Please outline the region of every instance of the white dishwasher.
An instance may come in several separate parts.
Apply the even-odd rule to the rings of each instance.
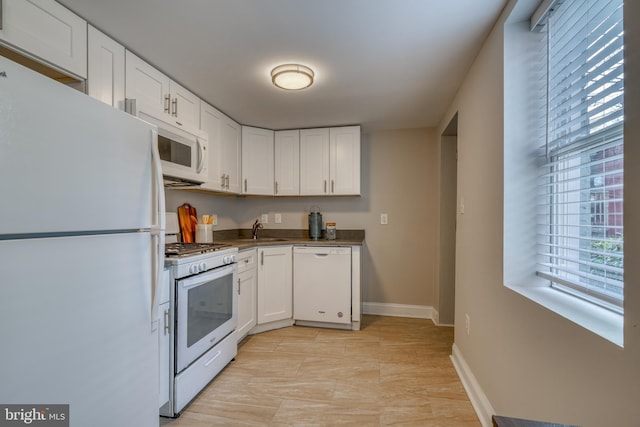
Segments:
[[[294,288],[293,313],[294,320],[350,324],[351,320],[351,247],[317,246],[302,246],[293,248]]]

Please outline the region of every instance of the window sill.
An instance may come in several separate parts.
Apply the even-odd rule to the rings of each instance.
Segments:
[[[624,316],[608,310],[546,286],[506,286],[506,287],[554,312],[559,315],[613,343],[620,347],[623,347],[624,339]]]

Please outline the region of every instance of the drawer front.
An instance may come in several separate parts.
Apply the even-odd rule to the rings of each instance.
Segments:
[[[257,266],[257,249],[251,249],[249,250],[241,251],[238,255],[238,273],[241,273],[245,271],[249,271],[255,269]]]

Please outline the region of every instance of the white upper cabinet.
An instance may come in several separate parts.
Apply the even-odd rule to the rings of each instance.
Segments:
[[[329,190],[331,195],[359,195],[361,188],[360,184],[361,158],[360,126],[330,128],[330,186]]]
[[[241,161],[241,125],[229,118],[225,116],[223,120],[221,132],[221,147],[220,151],[221,165],[221,170],[226,180],[226,188],[228,192],[239,194],[241,193],[241,174],[242,170]]]
[[[300,130],[300,195],[360,195],[360,126],[354,126],[344,127],[309,129]]]
[[[3,43],[11,46],[29,55],[45,61],[54,66],[67,71],[83,79],[87,78],[87,22],[53,0],[0,0],[2,8],[1,12],[2,24],[0,31],[0,39]]]
[[[329,134],[329,128],[320,128],[316,129],[304,129],[300,130],[300,195],[327,195],[329,188],[329,149],[330,145]]]
[[[300,195],[300,180],[299,176],[300,172],[299,164],[300,154],[300,130],[287,130],[285,131],[276,131],[274,135],[274,170],[275,184],[274,188],[276,196],[293,195]]]
[[[208,180],[200,188],[216,191],[236,193],[240,194],[240,170],[241,136],[240,125],[212,106],[202,101],[200,108],[200,129],[208,133],[209,141]]]
[[[115,41],[93,27],[89,25],[88,30],[88,94],[92,97],[121,110],[124,110],[125,90],[125,48]]]
[[[242,126],[242,193],[256,195],[274,195],[274,131],[270,130],[246,126]]]
[[[190,92],[172,80],[164,74],[129,51],[126,51],[126,98],[136,102],[136,109],[141,110],[159,119],[172,124],[197,129],[200,121],[200,99],[194,94]]]

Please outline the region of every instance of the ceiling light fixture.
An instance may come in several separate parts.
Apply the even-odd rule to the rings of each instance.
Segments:
[[[298,64],[286,64],[275,67],[271,72],[272,82],[277,87],[287,90],[298,90],[306,88],[312,85],[314,80],[314,72],[308,67]]]

